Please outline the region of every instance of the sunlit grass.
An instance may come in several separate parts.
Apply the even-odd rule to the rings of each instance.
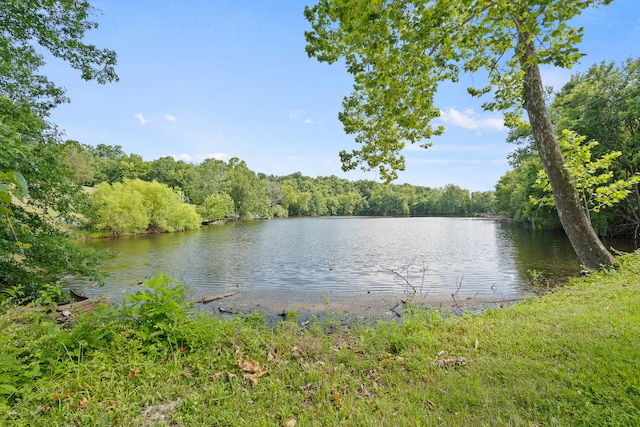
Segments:
[[[331,317],[302,326],[292,319],[270,327],[258,314],[227,320],[202,317],[185,321],[173,334],[181,338],[172,349],[151,344],[133,328],[93,318],[80,323],[70,336],[68,331],[55,331],[35,314],[8,312],[0,320],[4,332],[0,347],[2,354],[20,353],[16,359],[21,363],[41,366],[18,397],[7,393],[0,404],[0,417],[14,425],[106,425],[325,426],[330,425],[379,426],[640,425],[640,253],[620,258],[618,269],[579,280],[555,293],[502,309],[492,309],[477,315],[454,316],[445,311],[412,310],[402,322],[370,322],[346,326]],[[243,370],[241,361],[251,362],[255,370]],[[73,344],[74,332],[83,345]],[[267,374],[257,375],[259,369],[267,369]],[[7,373],[7,362],[0,362]]]

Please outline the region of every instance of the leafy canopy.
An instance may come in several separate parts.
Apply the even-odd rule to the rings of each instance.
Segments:
[[[504,111],[508,124],[515,124],[522,111],[523,99],[521,59],[528,58],[525,62],[569,67],[581,57],[576,45],[581,41],[582,29],[569,26],[568,21],[590,6],[607,4],[612,0],[586,0],[578,1],[550,0],[542,2],[538,0],[439,0],[416,2],[408,0],[368,1],[338,0],[320,0],[314,7],[305,7],[305,16],[313,28],[306,33],[308,55],[332,64],[342,58],[354,79],[353,92],[343,100],[343,110],[339,115],[347,134],[353,134],[361,149],[340,153],[344,170],[351,170],[360,165],[366,170],[377,168],[381,176],[387,180],[396,179],[398,170],[406,168],[401,151],[407,143],[418,143],[425,148],[431,145],[426,140],[442,133],[444,129],[429,123],[441,113],[433,100],[439,84],[446,81],[457,82],[461,73],[487,72],[488,83],[485,87],[467,89],[472,96],[492,95],[484,105],[484,109]],[[536,43],[537,50],[533,55],[518,48],[518,34]]]
[[[197,211],[205,221],[212,221],[235,216],[235,208],[233,199],[227,193],[214,193],[207,196],[201,206],[197,207]]]
[[[0,290],[22,286],[27,297],[34,298],[45,283],[52,283],[69,274],[84,275],[97,275],[95,268],[101,257],[93,251],[78,244],[70,233],[90,216],[87,199],[78,185],[72,184],[69,167],[61,161],[63,154],[60,138],[53,127],[44,120],[51,108],[67,100],[63,89],[57,86],[39,71],[45,64],[45,55],[63,60],[73,68],[79,70],[83,79],[103,83],[118,80],[114,70],[117,55],[112,51],[98,48],[83,41],[86,32],[98,26],[89,18],[94,11],[87,1],[46,0],[5,0],[0,3],[0,176],[0,196],[2,212],[0,223]]]
[[[44,51],[56,58],[64,60],[73,68],[79,70],[84,80],[94,80],[101,84],[118,80],[115,70],[116,56],[115,52],[107,49],[99,49],[95,46],[82,41],[87,31],[97,28],[98,24],[90,20],[90,16],[96,12],[87,1],[25,0],[3,0],[0,6],[0,93],[19,103],[26,103],[40,114],[46,114],[52,108],[61,103],[69,101],[64,94],[64,89],[57,86],[38,70],[45,65]]]
[[[612,162],[623,154],[619,151],[615,151],[605,154],[600,158],[592,159],[592,150],[600,144],[596,140],[584,144],[585,138],[565,129],[558,140],[566,160],[565,166],[572,178],[580,196],[581,201],[586,212],[592,211],[596,213],[605,208],[610,207],[626,198],[631,191],[631,187],[640,181],[640,172],[627,179],[614,180],[614,174],[611,168]],[[530,201],[535,205],[540,204],[554,206],[555,202],[547,176],[544,170],[539,170],[538,177],[533,187],[543,190],[546,194],[541,198],[530,196]]]
[[[104,182],[96,186],[91,195],[96,211],[95,219],[92,225],[96,230],[105,230],[114,236],[130,233],[138,233],[146,230],[154,232],[171,231],[180,231],[200,228],[201,220],[194,207],[183,203],[179,195],[165,184],[144,181],[137,179],[109,184]]]
[[[3,214],[0,220],[0,289],[18,285],[24,286],[27,297],[35,297],[39,287],[48,282],[52,283],[69,274],[86,275],[100,275],[94,268],[100,260],[101,256],[74,241],[72,230],[77,226],[82,225],[91,214],[87,198],[79,186],[71,182],[69,168],[60,160],[63,147],[44,120],[35,114],[28,107],[16,105],[7,97],[0,95],[0,205]]]

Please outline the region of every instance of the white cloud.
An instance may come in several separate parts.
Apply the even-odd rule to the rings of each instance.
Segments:
[[[191,155],[187,153],[177,155],[173,154],[169,155],[175,159],[173,160],[179,161],[181,160],[186,162],[193,163],[200,163],[206,159],[212,158],[218,160],[226,160],[230,158],[230,156],[224,153],[215,153]]]
[[[301,109],[296,109],[296,110],[289,113],[289,118],[292,120],[296,120],[303,117],[307,115],[306,111]],[[304,118],[303,123],[305,124],[312,125],[320,123],[308,117],[307,117],[308,118]]]
[[[145,119],[142,113],[139,113],[133,116],[138,119],[140,122],[140,124],[145,125],[148,121],[149,120]]]
[[[298,118],[299,116],[306,115],[306,113],[304,110],[300,109],[296,109],[296,110],[289,113],[289,115],[290,119],[294,120]]]
[[[440,120],[446,124],[472,130],[480,131],[484,130],[489,131],[502,131],[506,130],[504,123],[502,118],[481,118],[479,114],[470,109],[460,112],[454,108],[450,108],[445,110],[441,110]]]
[[[177,121],[176,117],[172,115],[166,114],[165,116],[164,114],[164,119],[167,121],[171,122],[175,122]]]

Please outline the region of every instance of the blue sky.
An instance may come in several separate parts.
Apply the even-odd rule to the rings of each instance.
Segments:
[[[341,172],[339,150],[357,148],[352,136],[345,135],[337,117],[343,97],[351,92],[352,80],[340,64],[328,65],[306,57],[304,32],[310,28],[303,16],[303,9],[310,1],[286,0],[189,1],[159,0],[99,0],[91,3],[102,11],[95,19],[101,27],[89,33],[87,41],[117,51],[120,82],[103,86],[81,80],[78,73],[55,60],[44,71],[57,83],[65,87],[72,103],[60,106],[51,114],[51,121],[65,131],[65,137],[90,145],[105,144],[122,146],[125,152],[141,154],[146,161],[166,156],[197,163],[207,157],[243,159],[254,172],[278,175],[300,172],[311,177],[335,175],[352,180],[378,178],[374,172]],[[478,101],[466,95],[466,85],[443,85],[436,100],[443,114],[434,124],[443,123],[447,129],[444,135],[433,139],[433,146],[426,150],[413,147],[406,150],[407,166],[397,182],[437,187],[452,183],[473,191],[492,190],[499,177],[509,170],[507,155],[513,147],[504,142],[507,133],[502,125],[501,114],[482,112]],[[543,69],[544,84],[560,88],[572,74],[604,60],[620,62],[640,55],[640,0],[616,0],[609,6],[587,11],[575,21],[586,28],[581,50],[588,55],[572,70]]]

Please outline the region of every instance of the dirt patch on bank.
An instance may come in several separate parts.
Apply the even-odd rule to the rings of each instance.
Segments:
[[[408,304],[421,307],[450,309],[456,312],[477,312],[489,307],[499,307],[515,302],[514,300],[490,300],[475,296],[417,295],[385,293],[374,294],[370,293],[334,293],[322,294],[314,292],[288,291],[260,291],[240,292],[230,297],[204,304],[198,304],[198,310],[207,310],[216,315],[250,314],[257,311],[268,317],[284,317],[292,315],[303,321],[313,317],[323,317],[329,315],[335,315],[352,318],[400,319],[404,314]]]

